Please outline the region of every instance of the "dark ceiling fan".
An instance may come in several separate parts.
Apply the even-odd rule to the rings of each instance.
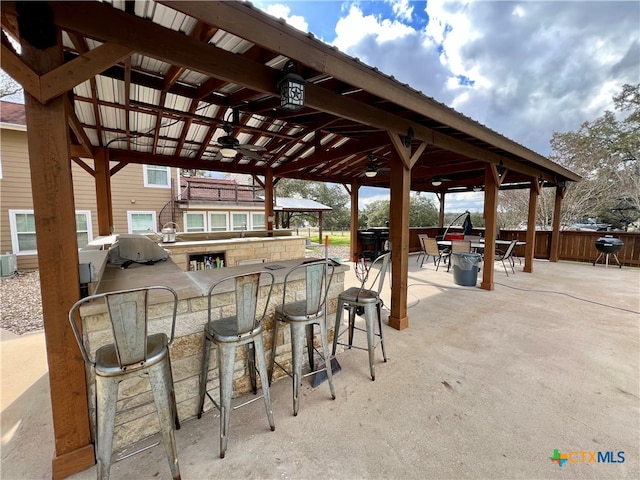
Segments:
[[[380,167],[377,161],[375,156],[372,154],[367,155],[369,159],[369,163],[364,171],[358,176],[364,176],[368,178],[373,178],[380,174],[388,174],[391,169]]]
[[[223,123],[222,128],[227,134],[216,139],[216,142],[220,147],[215,159],[220,160],[224,158],[235,158],[237,154],[239,154],[259,161],[263,158],[256,152],[262,152],[266,151],[266,147],[249,144],[240,144],[239,140],[232,136],[233,130],[233,125],[226,121]],[[237,119],[240,117],[236,109],[233,113],[233,118]]]

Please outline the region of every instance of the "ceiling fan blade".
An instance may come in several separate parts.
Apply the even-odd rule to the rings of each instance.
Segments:
[[[242,148],[237,148],[237,151],[244,156],[258,161],[262,161],[264,159],[258,154],[253,152],[253,151]]]
[[[266,147],[249,144],[239,144],[237,147],[238,149],[247,150],[255,152],[261,152],[266,151]]]

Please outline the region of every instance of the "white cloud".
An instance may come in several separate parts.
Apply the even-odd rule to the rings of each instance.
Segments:
[[[411,20],[413,12],[413,7],[409,1],[410,0],[385,0],[391,4],[394,14],[398,18],[403,19],[408,21]]]
[[[271,4],[266,6],[265,11],[269,14],[275,17],[284,19],[286,23],[304,32],[308,32],[308,24],[304,17],[296,15],[290,15],[291,11],[289,7],[285,5],[281,4]]]
[[[339,19],[336,25],[336,37],[333,42],[336,47],[342,51],[347,52],[350,48],[367,39],[367,37],[373,37],[377,43],[389,42],[400,39],[414,32],[412,28],[396,20],[384,19],[379,18],[372,15],[364,15],[357,5],[352,5],[349,9],[347,16]]]

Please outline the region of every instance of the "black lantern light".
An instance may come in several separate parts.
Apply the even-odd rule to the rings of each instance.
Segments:
[[[290,59],[285,65],[283,69],[284,75],[282,79],[278,82],[278,88],[281,98],[281,108],[292,111],[296,111],[305,107],[305,81],[301,76],[297,74],[297,66],[295,62]]]

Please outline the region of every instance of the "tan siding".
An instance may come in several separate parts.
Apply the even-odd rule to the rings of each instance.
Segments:
[[[2,167],[2,178],[0,182],[0,253],[12,252],[9,211],[14,209],[33,210],[27,140],[27,132],[2,129],[0,140]],[[144,188],[143,165],[130,164],[112,177],[112,191],[115,233],[127,233],[127,211],[133,210],[142,211],[155,211],[157,217],[165,204],[170,200],[171,192],[170,188]],[[91,210],[92,238],[97,237],[98,227],[95,185],[93,177],[76,163],[72,161],[72,171],[74,187],[75,210]],[[37,255],[18,255],[18,269],[23,270],[38,269]],[[83,160],[93,170],[93,160]],[[171,176],[175,176],[174,169]]]
[[[115,233],[128,233],[127,214],[128,211],[155,211],[157,221],[160,212],[166,203],[170,201],[171,195],[171,188],[157,188],[144,186],[144,180],[143,165],[137,164],[129,164],[111,178],[112,197]],[[176,174],[172,168],[172,177]]]

